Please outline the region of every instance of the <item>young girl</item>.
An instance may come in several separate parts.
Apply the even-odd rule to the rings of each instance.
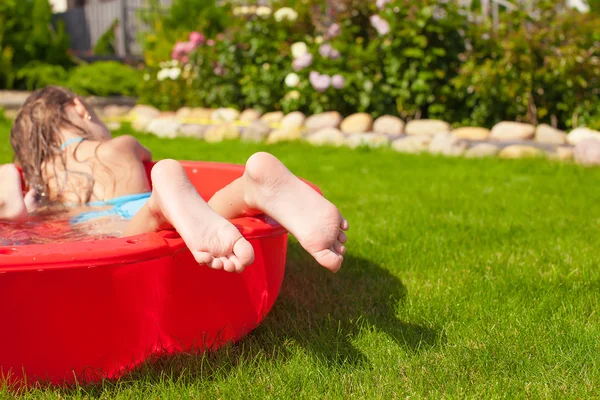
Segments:
[[[200,197],[179,163],[173,160],[161,160],[152,168],[150,186],[143,163],[151,160],[151,153],[132,136],[121,136],[113,139],[107,128],[81,99],[66,89],[51,86],[35,92],[28,98],[14,122],[10,139],[30,192],[23,197],[18,169],[11,165],[0,167],[0,219],[23,219],[37,198],[37,203],[88,204],[109,206],[108,210],[84,213],[72,219],[74,224],[108,215],[117,215],[128,220],[124,235],[134,235],[174,226],[198,262],[214,268],[240,272],[254,260],[253,248],[228,220],[243,215],[252,210],[258,210],[272,217],[296,237],[302,246],[323,266],[334,272],[342,265],[348,223],[333,205],[292,174],[278,159],[268,153],[256,153],[248,159],[244,175],[216,193],[207,203]]]

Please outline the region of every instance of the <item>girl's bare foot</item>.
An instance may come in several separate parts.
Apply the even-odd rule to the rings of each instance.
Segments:
[[[309,252],[319,264],[335,272],[341,267],[346,249],[344,244],[347,240],[345,232],[350,226],[335,206],[295,176],[278,160],[273,156],[267,153],[257,153],[248,159],[244,176],[244,190],[245,202],[250,206],[264,212],[276,220],[292,234],[296,237],[305,250]]]
[[[213,268],[240,272],[254,261],[254,251],[252,246],[232,224],[212,210],[201,197],[188,179],[183,168],[176,160],[164,160],[157,163],[152,170],[152,179],[154,190],[148,202],[149,209],[157,216],[164,216],[164,222],[172,225],[182,237],[198,263],[208,265]]]

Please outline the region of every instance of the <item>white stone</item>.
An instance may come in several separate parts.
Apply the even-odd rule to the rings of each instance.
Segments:
[[[207,129],[207,125],[193,124],[183,124],[179,129],[179,136],[186,137],[192,137],[200,139],[203,139],[205,133]]]
[[[345,136],[339,129],[333,128],[324,128],[307,137],[306,140],[310,143],[314,145],[327,145],[340,146],[344,144],[345,140]]]
[[[235,124],[231,123],[226,123],[226,124],[211,126],[213,127],[208,128],[204,135],[204,140],[211,143],[215,142],[219,142],[225,140],[229,140],[236,139],[240,138],[240,132],[238,128]]]
[[[490,143],[480,143],[468,149],[465,153],[465,157],[470,158],[475,158],[490,157],[495,156],[499,153],[500,149],[496,146]]]
[[[426,151],[431,141],[431,137],[427,135],[421,135],[419,136],[411,136],[403,138],[400,138],[392,142],[392,148],[398,152],[409,153],[421,153]]]
[[[595,165],[600,165],[600,140],[593,138],[589,138],[579,142],[575,147],[574,156],[577,163],[588,166]]]
[[[404,122],[400,118],[393,116],[389,115],[385,115],[376,119],[373,125],[373,132],[377,133],[389,135],[401,135],[404,131]]]
[[[585,127],[581,127],[573,130],[567,135],[567,142],[572,145],[576,145],[580,142],[587,139],[600,139],[600,132]]]
[[[504,121],[497,124],[492,128],[490,135],[490,139],[501,141],[505,141],[522,140],[532,139],[535,133],[535,126],[529,124],[517,122],[508,121]]]
[[[352,133],[365,133],[372,129],[373,123],[373,119],[370,114],[364,113],[356,113],[347,117],[341,122],[340,126],[340,130],[345,133],[351,134]]]
[[[248,141],[260,142],[266,139],[271,131],[271,127],[266,123],[259,120],[252,121],[249,126],[242,128],[241,139]]]
[[[220,108],[215,110],[211,116],[212,121],[227,122],[232,122],[238,119],[240,115],[239,111],[232,108]]]
[[[342,117],[340,113],[336,111],[332,111],[319,114],[313,115],[307,118],[305,122],[305,127],[308,131],[313,132],[326,128],[337,128],[342,121]]]
[[[448,156],[458,156],[462,155],[465,151],[467,147],[467,143],[450,133],[437,133],[433,138],[429,145],[428,149],[430,153],[435,154],[440,154]]]
[[[302,127],[306,119],[304,113],[297,111],[290,113],[283,118],[280,122],[280,128],[298,128]]]
[[[499,154],[500,158],[510,159],[525,158],[539,157],[545,154],[541,150],[535,147],[527,145],[511,145],[502,149]]]
[[[258,111],[254,109],[246,109],[240,114],[239,119],[241,121],[248,122],[252,122],[260,119],[261,115],[262,114]]]
[[[168,138],[173,138],[177,136],[177,133],[181,125],[179,121],[173,118],[161,118],[152,120],[146,127],[146,131],[155,135],[159,137]]]
[[[556,144],[560,145],[566,143],[566,132],[556,129],[549,125],[545,124],[537,125],[535,136],[535,141],[541,143],[552,144]]]
[[[280,111],[275,111],[271,112],[268,112],[263,115],[260,119],[262,121],[268,124],[278,124],[284,117],[284,113]]]
[[[487,140],[490,134],[490,130],[486,128],[480,127],[460,127],[452,131],[452,134],[456,136],[457,138],[470,140],[477,141]]]
[[[414,120],[410,121],[406,124],[405,131],[407,135],[427,135],[431,136],[435,135],[439,133],[443,133],[450,132],[451,128],[450,124],[444,121],[439,120],[427,119],[422,119],[420,120]]]

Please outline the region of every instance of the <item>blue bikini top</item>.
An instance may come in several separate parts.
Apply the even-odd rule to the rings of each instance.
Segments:
[[[72,138],[65,141],[60,147],[60,149],[61,151],[66,149],[70,144],[79,143],[85,140],[86,140],[86,138],[76,137],[77,138]]]

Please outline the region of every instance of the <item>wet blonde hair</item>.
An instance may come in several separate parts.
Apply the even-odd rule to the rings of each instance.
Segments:
[[[30,95],[20,110],[11,129],[10,138],[17,162],[21,166],[27,187],[35,190],[38,201],[43,202],[61,202],[62,191],[51,193],[51,189],[48,184],[49,177],[47,171],[50,165],[56,173],[56,161],[61,160],[65,181],[67,172],[78,175],[88,182],[86,194],[80,199],[82,203],[89,201],[92,193],[93,179],[91,175],[73,171],[67,171],[65,155],[61,148],[62,139],[61,130],[68,129],[79,134],[82,138],[90,138],[90,134],[85,128],[74,123],[70,119],[67,111],[68,107],[73,105],[78,96],[63,87],[49,86],[34,92]]]

